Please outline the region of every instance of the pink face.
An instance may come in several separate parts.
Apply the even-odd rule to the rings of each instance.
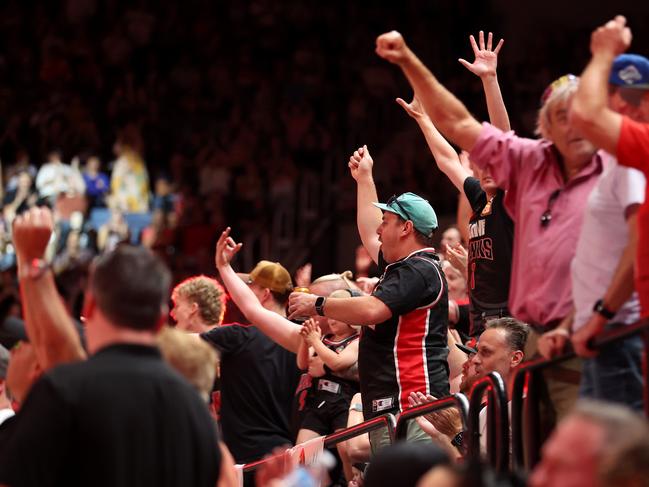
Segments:
[[[499,373],[503,378],[506,381],[513,369],[512,354],[513,354],[507,341],[507,333],[504,329],[486,329],[480,337],[477,347],[478,353],[474,356],[473,361],[477,374],[483,376],[494,371]]]
[[[383,214],[382,221],[377,230],[384,258],[388,263],[395,262],[400,257],[398,252],[400,240],[400,236],[403,229],[404,222],[399,216],[386,210]]]
[[[482,170],[478,168],[475,168],[474,171],[477,178],[479,179],[481,188],[488,193],[495,193],[498,188],[494,179],[491,174],[488,170]]]
[[[330,332],[334,334],[339,336],[352,334],[354,331],[350,326],[343,322],[329,318],[327,320]]]
[[[473,355],[469,356],[462,366],[462,370],[461,379],[459,387],[460,391],[466,394],[468,394],[476,380],[481,377],[477,372],[474,365],[473,360]]]
[[[442,265],[448,286],[448,291],[449,299],[460,300],[466,298],[467,294],[467,284],[464,276],[447,261],[445,261]]]
[[[456,245],[461,242],[461,235],[458,229],[454,228],[449,228],[443,232],[442,237],[440,241],[440,249],[442,252],[446,252],[447,245],[452,247]]]
[[[592,422],[578,416],[572,416],[562,421],[543,447],[541,460],[534,470],[529,482],[530,487],[591,487],[601,484],[598,474],[599,452],[604,442],[604,433],[601,427]]]
[[[186,297],[175,294],[172,296],[173,306],[170,312],[171,317],[176,321],[177,328],[187,331],[199,331],[197,330],[192,330],[192,321],[191,319],[194,312],[194,305]]]
[[[549,117],[550,122],[548,128],[549,132],[548,137],[554,144],[563,157],[569,161],[581,161],[586,162],[592,157],[595,152],[595,147],[587,140],[574,127],[569,121],[569,115],[572,98],[564,103],[558,103],[554,106],[550,108]]]

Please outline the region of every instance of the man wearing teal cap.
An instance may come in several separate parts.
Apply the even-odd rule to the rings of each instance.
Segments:
[[[421,390],[438,398],[449,395],[447,348],[448,306],[447,287],[435,251],[431,246],[432,236],[437,227],[437,216],[428,201],[410,192],[391,197],[386,203],[379,203],[372,175],[373,162],[365,145],[353,154],[349,162],[351,173],[357,183],[357,223],[363,244],[383,273],[371,296],[350,298],[326,298],[303,293],[292,293],[289,300],[289,311],[292,316],[319,314],[354,325],[364,325],[359,346],[359,370],[364,416],[368,419],[387,413],[397,413],[408,407],[408,395]],[[421,431],[413,420],[408,428],[408,441],[431,441],[430,437]],[[387,443],[387,436],[381,432],[370,433],[373,451]]]

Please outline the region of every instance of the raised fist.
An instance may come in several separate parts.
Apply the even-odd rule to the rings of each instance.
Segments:
[[[616,17],[594,31],[591,36],[590,48],[593,55],[603,54],[614,57],[626,51],[630,45],[632,38],[631,30],[626,25],[626,19],[622,16],[616,16]]]
[[[40,259],[44,258],[45,252],[53,231],[54,225],[51,211],[45,207],[34,207],[25,212],[21,215],[16,217],[13,222],[13,240],[19,262],[23,263],[36,259]]]
[[[352,176],[357,182],[360,178],[372,176],[373,160],[366,145],[355,151],[350,158],[348,164]]]
[[[405,59],[407,52],[407,46],[401,34],[396,31],[390,31],[392,32],[385,33],[379,36],[376,41],[376,53],[381,57],[395,64],[400,64]]]

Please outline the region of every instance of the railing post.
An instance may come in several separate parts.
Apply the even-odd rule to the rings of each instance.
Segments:
[[[528,373],[524,370],[518,370],[515,376],[512,391],[512,400],[511,425],[512,435],[511,439],[512,445],[512,465],[514,470],[523,471],[525,467],[524,451],[523,430],[522,424],[524,400],[523,396],[526,380]]]
[[[526,427],[526,467],[530,470],[538,463],[540,456],[539,452],[540,430],[540,413],[539,409],[540,405],[539,392],[538,390],[540,379],[539,375],[543,373],[539,370],[528,371],[528,384],[527,397],[525,401],[526,407],[526,415],[525,419]]]
[[[468,433],[468,454],[469,460],[480,460],[480,429],[479,418],[482,402],[482,398],[486,389],[490,387],[489,396],[489,408],[487,412],[487,422],[488,448],[487,455],[491,464],[499,474],[507,471],[509,467],[509,416],[507,406],[507,397],[504,383],[501,376],[496,372],[492,372],[475,384],[471,393],[469,410]]]
[[[456,407],[460,414],[464,431],[468,426],[469,403],[465,395],[460,393],[456,393],[451,396],[447,396],[432,402],[411,408],[400,413],[396,419],[396,425],[395,440],[402,440],[406,438],[407,434],[407,427],[408,421],[420,416],[451,407]]]
[[[390,439],[390,444],[394,443],[396,440],[397,420],[394,414],[389,413],[385,416],[386,420],[386,427],[388,431],[389,441]]]
[[[644,347],[642,357],[643,383],[643,403],[645,415],[649,420],[649,350],[649,328],[645,328],[641,334]]]

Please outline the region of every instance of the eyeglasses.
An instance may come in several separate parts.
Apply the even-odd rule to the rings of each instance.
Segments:
[[[405,209],[400,203],[397,196],[396,195],[392,195],[388,200],[386,204],[389,206],[393,203],[397,205],[400,210],[406,215],[407,219],[413,221],[412,217],[409,214]]]
[[[579,79],[578,77],[572,74],[568,74],[563,76],[562,76],[554,81],[545,89],[541,98],[541,105],[544,105],[550,97],[554,91],[560,87],[570,83],[576,83]]]
[[[542,227],[545,228],[549,225],[552,219],[552,208],[554,203],[561,193],[561,189],[556,189],[558,190],[553,191],[548,200],[547,206],[545,212],[541,215],[540,222]]]

